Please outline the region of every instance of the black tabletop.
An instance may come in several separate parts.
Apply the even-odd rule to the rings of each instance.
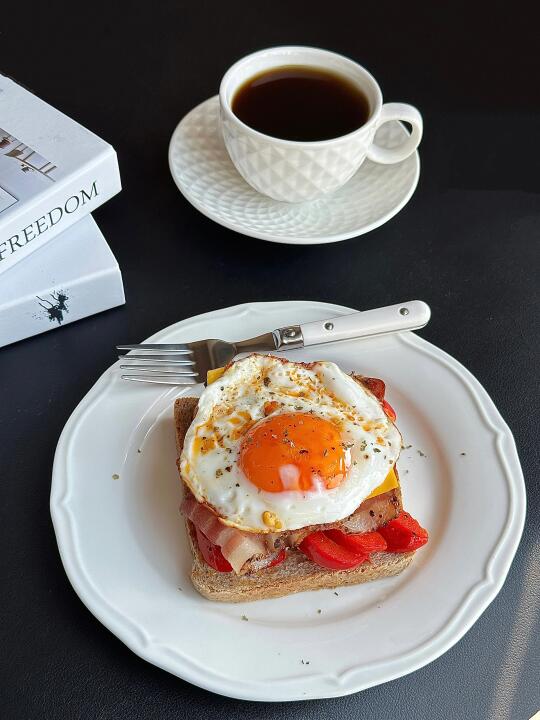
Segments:
[[[94,214],[118,259],[124,275],[127,305],[0,350],[1,503],[1,652],[2,717],[7,718],[291,718],[497,718],[528,719],[540,706],[538,559],[539,555],[538,410],[538,239],[540,231],[539,128],[540,111],[538,33],[531,9],[515,3],[317,2],[222,2],[170,0],[152,3],[74,2],[60,0],[50,3],[9,3],[1,8],[0,69],[113,144],[118,153],[124,191]],[[503,590],[465,637],[439,660],[409,676],[343,699],[261,706],[227,699],[194,687],[137,658],[87,611],[69,584],[59,557],[48,508],[52,459],[59,434],[72,409],[112,360],[116,341],[138,341],[174,321],[239,302],[284,299],[324,300],[364,309],[415,298],[430,302],[434,316],[422,335],[460,360],[481,380],[515,434],[528,485],[528,517],[522,541]],[[167,170],[167,144],[176,123],[192,107],[216,92],[221,75],[234,60],[255,49],[276,44],[308,44],[340,51],[367,66],[379,80],[387,100],[408,101],[421,108],[425,123],[419,187],[409,204],[390,222],[365,236],[331,245],[302,247],[271,244],[234,234],[203,217],[180,196]]]

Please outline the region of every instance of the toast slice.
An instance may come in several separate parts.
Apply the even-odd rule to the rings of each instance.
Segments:
[[[323,568],[314,563],[298,550],[289,550],[286,560],[276,566],[245,575],[217,572],[206,563],[200,552],[192,523],[186,520],[186,527],[193,558],[191,577],[193,585],[200,594],[209,599],[222,602],[242,602],[281,597],[294,593],[324,589],[333,589],[341,586],[358,584],[396,575],[403,571],[412,561],[414,553],[372,553],[371,563],[365,563],[351,570],[336,571]],[[178,466],[185,436],[196,412],[198,402],[197,398],[183,397],[175,401],[174,412]]]

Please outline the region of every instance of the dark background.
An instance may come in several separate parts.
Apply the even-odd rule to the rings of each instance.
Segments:
[[[538,240],[540,228],[540,72],[538,28],[531,3],[341,2],[212,2],[154,1],[72,3],[4,3],[0,23],[0,69],[112,143],[118,152],[124,190],[94,215],[123,268],[127,305],[0,350],[1,585],[1,714],[3,718],[329,718],[528,718],[540,708],[539,589],[532,586],[539,562],[538,411]],[[487,389],[515,434],[528,485],[529,512],[523,540],[503,590],[468,634],[442,658],[409,676],[343,699],[281,705],[247,703],[219,697],[189,685],[137,658],[87,611],[70,586],[60,562],[48,509],[51,467],[57,438],[72,409],[114,358],[114,343],[140,340],[170,323],[205,311],[247,301],[315,298],[364,309],[420,297],[431,304],[434,319],[421,334],[463,362]],[[176,123],[195,105],[217,92],[220,75],[238,57],[265,46],[296,43],[320,46],[342,52],[366,65],[378,78],[387,100],[408,101],[420,107],[425,121],[420,184],[408,206],[389,223],[363,237],[332,245],[305,247],[275,245],[237,235],[205,219],[180,196],[167,170],[167,145]]]

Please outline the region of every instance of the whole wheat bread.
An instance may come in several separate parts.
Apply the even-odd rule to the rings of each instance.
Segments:
[[[237,575],[233,572],[227,573],[217,572],[206,563],[201,554],[194,533],[194,529],[190,521],[185,521],[193,558],[191,577],[194,586],[200,594],[214,601],[229,602],[243,602],[278,597],[300,592],[334,588],[346,585],[353,585],[399,574],[410,564],[414,553],[372,553],[371,563],[365,563],[351,570],[341,571],[330,570],[318,566],[297,550],[290,550],[285,561],[274,567],[245,575]],[[185,436],[196,412],[198,400],[192,397],[182,397],[175,401],[174,412],[178,466]]]

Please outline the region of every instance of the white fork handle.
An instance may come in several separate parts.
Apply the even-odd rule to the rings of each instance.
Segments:
[[[430,318],[431,312],[429,306],[423,301],[417,300],[385,307],[333,318],[327,320],[312,322],[300,325],[304,346],[309,346],[345,340],[417,329],[426,325]]]

